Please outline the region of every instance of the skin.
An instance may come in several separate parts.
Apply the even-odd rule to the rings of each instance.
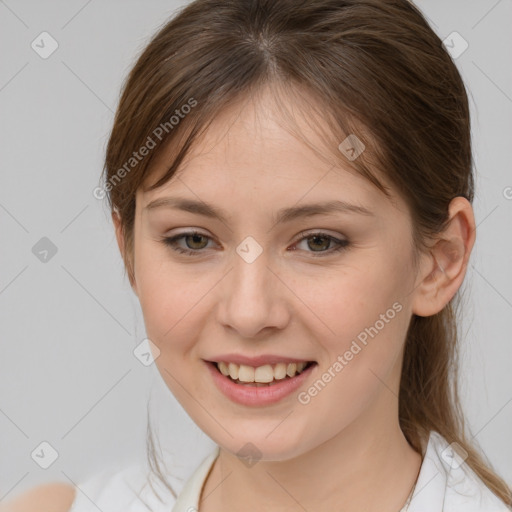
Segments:
[[[365,179],[343,168],[343,154],[334,168],[290,132],[275,112],[272,96],[264,91],[258,99],[222,112],[188,156],[178,176],[152,192],[137,191],[134,236],[134,277],[132,286],[141,303],[147,334],[161,352],[155,361],[166,384],[198,426],[220,446],[220,453],[204,485],[199,512],[273,509],[277,511],[342,510],[346,512],[396,512],[404,505],[420,469],[421,457],[407,442],[398,423],[398,393],[405,336],[412,315],[429,316],[441,311],[462,284],[476,233],[472,205],[460,196],[450,203],[450,225],[421,257],[417,272],[412,265],[411,217],[404,201],[393,192],[392,201]],[[235,405],[215,387],[203,361],[229,351],[250,355],[276,353],[319,362],[301,391],[306,389],[342,355],[361,331],[374,324],[397,301],[403,308],[306,406],[298,402],[296,392],[275,404],[262,407]],[[350,213],[320,215],[275,225],[272,217],[280,208],[338,198],[372,209],[374,217]],[[151,200],[171,196],[200,199],[227,211],[227,223],[193,213],[166,208],[143,210]],[[160,241],[164,238],[195,228],[209,239],[181,238],[177,246],[203,252],[198,257],[179,254]],[[250,265],[236,253],[236,247],[249,235],[264,249],[261,255]],[[263,454],[256,464],[249,468],[235,454],[249,441]],[[351,245],[336,253],[326,239],[303,239],[302,230],[311,234],[321,230]],[[306,119],[296,118],[302,133],[327,155],[327,150]],[[152,183],[164,172],[169,156],[162,152],[154,164]],[[115,213],[113,217],[119,249],[124,253],[122,226]]]
[[[56,482],[52,483],[39,485],[5,502],[0,502],[0,512],[30,512],[34,511],[43,512],[67,512],[71,507],[76,495],[76,491],[74,486],[63,482]]]

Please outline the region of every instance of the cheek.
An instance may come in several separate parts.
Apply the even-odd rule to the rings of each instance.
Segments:
[[[398,300],[399,296],[393,288],[375,287],[373,283],[377,276],[362,272],[355,281],[346,277],[339,282],[331,281],[329,289],[334,291],[328,294],[323,293],[323,300],[318,299],[322,287],[318,284],[308,303],[318,314],[323,322],[314,321],[315,330],[312,334],[320,350],[321,358],[317,373],[309,388],[304,389],[299,401],[309,422],[326,436],[333,435],[356,419],[382,393],[387,394],[392,386],[390,381],[394,378],[407,325],[407,308]],[[324,419],[327,410],[332,420],[326,427]],[[316,302],[312,300],[316,294]]]
[[[177,362],[187,356],[188,352],[194,349],[194,341],[198,339],[209,309],[213,308],[210,294],[215,292],[215,285],[218,281],[218,274],[205,269],[201,271],[194,265],[172,263],[165,255],[165,251],[148,247],[142,247],[137,254],[136,275],[139,299],[148,336],[161,350],[161,359],[170,362],[174,368]]]
[[[186,313],[190,308],[189,303],[193,300],[188,296],[191,288],[190,283],[184,276],[182,272],[178,272],[165,262],[159,252],[148,247],[141,247],[136,253],[136,265],[135,270],[139,300],[144,318],[147,333],[149,338],[163,350],[170,340],[174,339],[184,323],[181,319],[186,318]]]
[[[320,373],[331,371],[324,379],[337,383],[327,386],[341,390],[351,389],[355,397],[367,394],[365,390],[371,388],[380,375],[385,377],[392,370],[400,353],[408,324],[406,316],[408,310],[403,300],[404,294],[400,284],[398,265],[394,266],[376,258],[374,263],[346,269],[339,273],[329,272],[329,278],[312,280],[313,285],[298,292],[308,306],[308,325],[311,331],[311,335],[318,345],[322,368]]]
[[[303,280],[297,279],[296,286],[297,294],[309,308],[312,315],[318,319],[318,330],[323,329],[324,334],[329,333],[337,339],[347,339],[355,336],[366,327],[370,327],[391,309],[388,316],[394,316],[393,303],[402,301],[404,294],[400,284],[399,273],[393,266],[386,266],[384,262],[376,260],[370,261],[366,263],[341,270],[325,270],[325,274],[318,274],[306,284]]]

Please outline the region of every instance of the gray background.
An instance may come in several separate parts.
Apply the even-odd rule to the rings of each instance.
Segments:
[[[164,385],[154,365],[146,367],[131,353],[146,335],[138,302],[125,278],[107,208],[91,194],[98,183],[107,138],[122,81],[150,36],[184,1],[0,1],[0,159],[1,163],[0,212],[1,243],[0,260],[0,498],[10,497],[38,483],[55,480],[77,482],[97,470],[144,459],[147,400],[152,395],[152,420],[158,427],[161,444],[175,474],[185,479],[214,445],[188,417]],[[512,211],[512,178],[509,154],[511,140],[512,78],[510,62],[512,1],[421,0],[418,5],[442,40],[456,30],[470,46],[455,60],[470,92],[477,177],[475,207],[477,239],[465,283],[467,308],[461,331],[466,337],[463,348],[463,403],[475,438],[499,473],[512,485],[512,400],[511,343],[512,287],[510,222]],[[30,45],[42,31],[48,31],[60,46],[52,55],[43,60]],[[30,455],[45,440],[58,452],[58,459],[47,469],[42,469]],[[58,250],[43,263],[32,250],[46,236]]]

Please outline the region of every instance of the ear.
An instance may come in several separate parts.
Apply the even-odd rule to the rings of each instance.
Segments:
[[[414,298],[412,304],[412,310],[416,315],[426,317],[440,312],[453,297],[463,282],[472,248],[476,237],[474,216],[472,207],[468,200],[459,196],[451,201],[449,208],[449,222],[445,230],[439,234],[430,249],[429,254],[423,257],[418,276],[420,280],[416,282]]]
[[[134,292],[138,297],[138,292],[133,270],[133,266],[129,257],[125,250],[125,242],[122,222],[118,211],[114,210],[112,213],[112,218],[115,230],[116,237],[118,246],[125,265],[125,271],[128,275],[129,281]]]

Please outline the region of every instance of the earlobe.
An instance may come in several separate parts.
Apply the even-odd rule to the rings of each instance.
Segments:
[[[416,315],[426,317],[440,312],[453,297],[462,284],[464,279],[470,255],[475,239],[475,224],[471,204],[464,197],[457,197],[450,203],[450,220],[447,227],[440,235],[430,250],[430,257],[425,258],[423,268],[423,280],[416,286],[412,310]]]

